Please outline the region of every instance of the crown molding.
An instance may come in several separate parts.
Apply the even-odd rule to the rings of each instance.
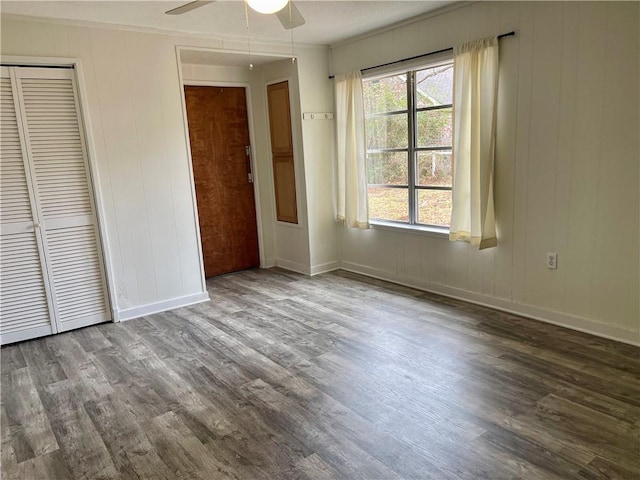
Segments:
[[[96,28],[168,36],[179,37],[182,43],[184,38],[191,38],[199,40],[217,41],[222,43],[226,42],[247,43],[247,38],[245,34],[241,35],[231,35],[200,33],[188,32],[151,27],[137,26],[81,20],[52,18],[15,14],[0,14],[1,21],[9,20],[36,23],[89,28]],[[255,46],[269,47],[274,47],[291,48],[291,42],[256,38],[251,38],[252,51]],[[315,44],[295,41],[295,45],[296,49],[300,48],[311,49],[326,50],[330,46],[323,44]]]

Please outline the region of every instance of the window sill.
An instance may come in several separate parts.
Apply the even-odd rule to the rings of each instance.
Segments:
[[[398,232],[403,232],[411,234],[424,235],[448,240],[449,236],[449,229],[445,227],[439,227],[419,225],[412,225],[392,222],[388,222],[377,220],[373,220],[369,222],[372,228],[375,229],[386,230]]]

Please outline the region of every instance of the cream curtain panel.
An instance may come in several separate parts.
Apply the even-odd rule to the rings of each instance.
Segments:
[[[497,243],[493,196],[495,143],[499,54],[498,39],[495,37],[469,42],[454,48],[453,114],[454,132],[453,148],[454,164],[452,215],[450,227],[450,241],[460,240],[469,242],[480,249],[495,247]]]
[[[335,82],[337,143],[337,175],[338,181],[337,220],[352,228],[369,229],[366,168],[365,124],[362,77],[360,71],[355,71],[347,74],[336,75]]]

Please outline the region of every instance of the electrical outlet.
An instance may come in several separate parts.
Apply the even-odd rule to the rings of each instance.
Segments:
[[[553,270],[557,269],[557,266],[558,254],[554,252],[548,252],[546,256],[546,267]]]

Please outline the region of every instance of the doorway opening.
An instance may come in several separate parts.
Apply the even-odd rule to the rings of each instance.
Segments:
[[[205,277],[209,277],[260,266],[260,258],[257,219],[252,167],[246,87],[210,86],[185,86],[185,100],[200,230]]]

